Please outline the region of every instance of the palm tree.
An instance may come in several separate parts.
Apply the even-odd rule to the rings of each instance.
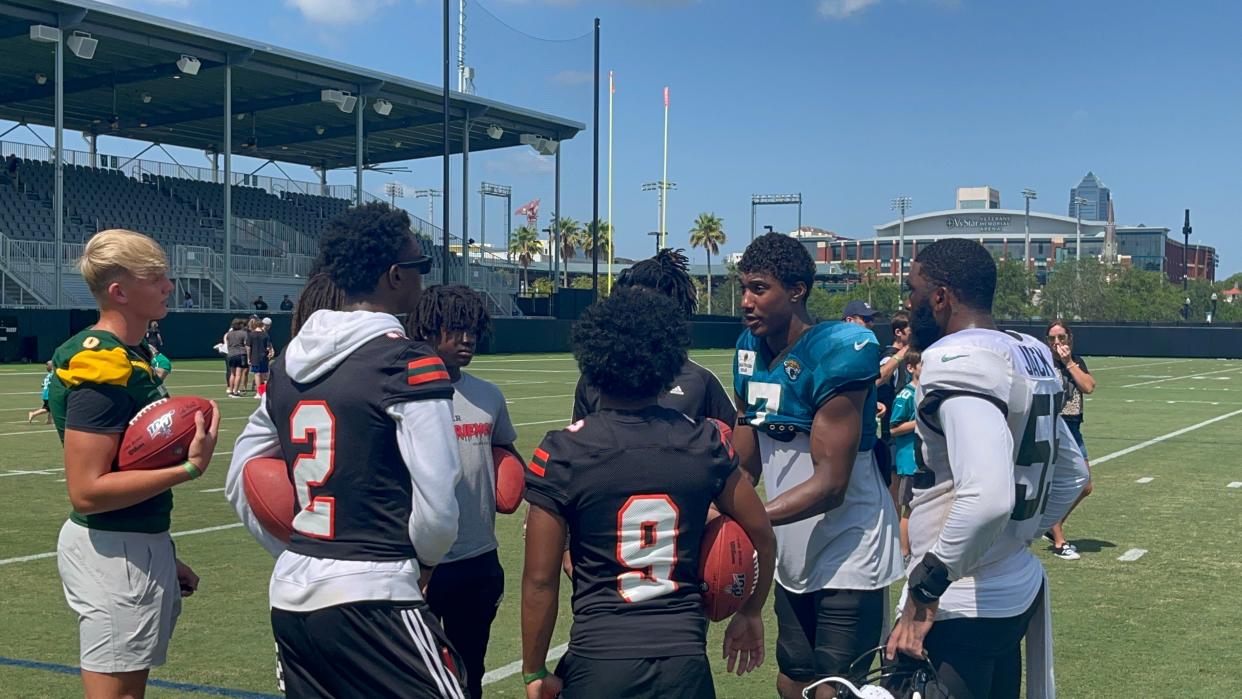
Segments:
[[[607,261],[608,247],[608,237],[612,227],[608,221],[600,220],[596,224],[598,227],[598,237],[601,254],[605,262]],[[594,248],[591,229],[589,223],[582,233],[582,250],[584,255],[589,258],[592,257]]]
[[[707,309],[709,315],[712,311],[711,302],[711,259],[712,255],[718,255],[720,246],[726,242],[727,237],[723,229],[723,220],[713,213],[700,213],[690,231],[690,244],[692,248],[699,247],[705,249],[707,256],[707,267],[708,271],[707,280]]]
[[[582,225],[571,217],[558,218],[556,219],[556,229],[559,234],[559,249],[561,260],[564,264],[564,276],[563,287],[569,287],[569,273],[568,266],[569,260],[575,257],[578,249],[582,247]]]
[[[523,289],[529,293],[528,276],[528,269],[533,262],[535,256],[543,252],[537,229],[530,226],[522,226],[515,230],[511,239],[509,252],[515,258],[522,269]]]

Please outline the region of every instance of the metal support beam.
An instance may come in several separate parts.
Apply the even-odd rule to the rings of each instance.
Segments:
[[[225,63],[224,119],[223,150],[224,159],[223,194],[224,220],[224,276],[223,280],[224,306],[225,310],[232,309],[232,260],[233,226],[231,193],[232,181],[232,124],[233,120],[232,103],[232,65]]]
[[[363,182],[365,137],[364,133],[365,97],[358,96],[355,108],[355,168],[356,172],[355,195],[355,204],[360,207],[363,203]]]
[[[55,290],[54,302],[57,308],[63,304],[63,261],[64,227],[64,147],[64,34],[63,27],[59,32],[55,48],[54,105],[55,152],[54,213],[55,259],[54,268]]]
[[[463,275],[462,283],[469,286],[469,231],[468,218],[469,166],[470,144],[470,120],[468,115],[463,121],[462,136],[462,185],[461,228]]]
[[[234,105],[234,113],[239,114],[250,114],[289,107],[321,102],[320,90],[271,98],[245,101]],[[213,118],[219,115],[211,107],[173,112],[155,117],[145,118],[121,118],[120,129],[140,128],[139,124],[145,124],[147,128],[186,123]]]
[[[75,94],[97,89],[106,88],[150,80],[154,80],[178,73],[175,63],[169,62],[144,67],[74,79],[63,85],[63,94]],[[44,84],[0,94],[0,104],[10,105],[54,97],[58,90],[58,85],[50,85]]]
[[[442,270],[442,283],[447,284],[451,281],[450,226],[450,144],[449,140],[450,102],[450,0],[443,0],[442,18],[443,23],[442,51],[443,55],[442,96],[442,134],[442,195],[443,201],[442,224],[442,253],[443,257]]]
[[[555,151],[554,179],[554,203],[555,209],[553,221],[553,233],[554,247],[552,254],[555,269],[559,272],[561,262],[560,257],[561,242],[560,237],[561,233],[559,223],[561,211],[561,155],[563,148],[563,143]],[[557,288],[557,280],[554,274],[551,288],[554,294]],[[569,268],[566,260],[566,270]]]
[[[320,142],[347,137],[352,138],[356,135],[356,124],[347,126],[326,127],[323,134],[317,134],[312,125],[306,127],[306,132],[293,132],[289,137],[273,141],[264,141],[259,144],[260,149],[273,149],[281,146]],[[395,130],[440,124],[442,115],[437,114],[406,117],[395,119],[387,119],[378,124],[374,124],[367,132],[372,135]],[[362,112],[361,107],[355,106],[355,112]],[[432,154],[438,155],[438,151]]]

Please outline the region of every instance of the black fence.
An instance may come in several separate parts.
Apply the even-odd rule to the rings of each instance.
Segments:
[[[1242,358],[1242,325],[1188,325],[1097,322],[1074,324],[1075,350],[1082,355],[1172,358]],[[0,362],[45,362],[62,341],[98,320],[96,312],[79,310],[0,309]],[[539,317],[535,318],[501,318],[493,320],[493,330],[480,349],[485,354],[569,352],[573,319]],[[248,317],[247,313],[172,311],[160,324],[167,354],[172,359],[219,358],[214,346],[220,343],[233,317]],[[692,345],[696,349],[733,348],[741,328],[737,318],[699,316],[691,323]],[[263,313],[272,318],[271,337],[278,350],[289,342],[289,314],[277,312]],[[1001,326],[1042,338],[1046,330],[1043,324],[1005,323]],[[883,344],[892,338],[887,324],[877,324],[875,332]],[[582,306],[576,298],[569,306],[579,312]]]

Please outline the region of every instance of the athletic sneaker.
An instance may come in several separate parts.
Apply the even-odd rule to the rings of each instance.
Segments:
[[[1061,547],[1054,547],[1052,551],[1054,555],[1064,560],[1077,560],[1081,557],[1073,544],[1067,543]]]

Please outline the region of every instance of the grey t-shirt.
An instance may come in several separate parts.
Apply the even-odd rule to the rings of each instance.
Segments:
[[[496,512],[494,463],[491,451],[494,445],[505,445],[515,443],[517,435],[509,416],[503,395],[495,385],[463,372],[460,380],[452,384],[455,391],[453,401],[454,423],[463,475],[455,490],[460,512],[458,538],[441,562],[452,562],[475,557],[497,548],[494,530]]]

